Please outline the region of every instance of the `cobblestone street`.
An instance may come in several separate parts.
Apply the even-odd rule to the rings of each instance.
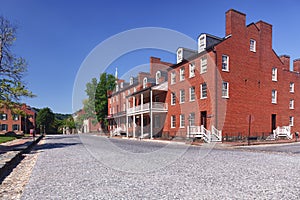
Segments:
[[[299,154],[286,153],[247,151],[232,149],[218,149],[207,146],[203,147],[190,147],[180,144],[172,144],[114,139],[108,139],[103,137],[88,135],[70,135],[66,136],[47,136],[45,143],[38,146],[37,150],[40,152],[29,181],[21,198],[26,199],[300,199],[299,181],[300,159]],[[15,176],[17,181],[13,183],[9,176],[1,186],[1,199],[18,199],[22,191],[21,187],[26,184],[30,171],[22,173],[22,169],[16,169],[10,176],[16,171],[20,174]],[[20,167],[25,163],[30,163],[29,170],[33,165],[38,154],[30,154],[21,162]],[[6,190],[15,190],[15,195],[11,197],[5,196]]]

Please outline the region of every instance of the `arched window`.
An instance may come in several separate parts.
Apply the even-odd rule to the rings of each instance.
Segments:
[[[143,88],[146,88],[147,84],[147,78],[146,76],[143,80]]]
[[[162,72],[158,71],[156,73],[156,84],[159,84],[159,81],[161,77],[161,73]]]

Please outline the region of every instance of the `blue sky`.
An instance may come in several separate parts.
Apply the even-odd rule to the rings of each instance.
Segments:
[[[196,40],[199,34],[205,32],[221,37],[225,37],[225,13],[230,7],[247,14],[247,24],[261,20],[265,21],[273,25],[273,48],[278,55],[285,54],[290,55],[292,60],[300,57],[300,2],[296,0],[277,1],[271,0],[251,0],[247,1],[235,0],[204,1],[198,0],[185,1],[171,0],[153,0],[149,1],[133,0],[124,1],[106,0],[79,0],[75,1],[61,0],[0,0],[0,13],[19,26],[16,43],[13,49],[14,53],[25,58],[28,62],[28,72],[24,80],[28,83],[28,88],[38,96],[32,99],[23,99],[29,105],[40,108],[49,106],[54,112],[67,113],[72,113],[72,99],[73,87],[77,72],[85,59],[96,46],[110,37],[121,32],[136,28],[149,27],[158,27],[171,29],[182,33]],[[147,63],[150,56],[162,57],[163,61],[175,62],[175,56],[169,53],[152,50],[146,50],[132,53],[115,60],[107,70],[112,73],[117,65],[120,76],[130,69],[131,67]],[[76,105],[74,110],[80,106]],[[99,73],[93,76],[98,77]],[[82,94],[82,99],[86,98]]]

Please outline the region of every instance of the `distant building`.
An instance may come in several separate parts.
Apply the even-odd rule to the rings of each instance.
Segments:
[[[20,105],[22,106],[18,106],[18,110],[19,109],[24,112],[23,113],[22,115],[14,113],[12,110],[5,108],[1,108],[0,111],[0,134],[4,134],[8,132],[14,132],[18,134],[27,134],[31,133],[35,131],[36,125],[36,111],[29,106],[25,104]]]

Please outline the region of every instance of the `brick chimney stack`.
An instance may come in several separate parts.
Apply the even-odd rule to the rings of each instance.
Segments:
[[[300,72],[300,59],[295,59],[293,62],[293,70],[297,72]]]
[[[286,55],[283,55],[279,56],[279,57],[281,61],[282,61],[284,65],[284,69],[289,70],[290,70],[290,56]]]
[[[245,14],[240,12],[233,9],[231,9],[226,12],[226,36],[227,36],[231,34],[233,36],[242,34],[243,36],[246,28],[246,16]]]

